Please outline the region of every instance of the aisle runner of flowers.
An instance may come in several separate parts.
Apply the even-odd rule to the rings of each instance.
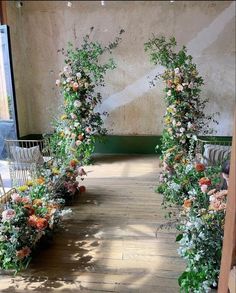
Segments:
[[[152,63],[163,65],[166,69],[164,73],[155,77],[151,84],[155,85],[156,79],[161,78],[165,81],[165,100],[167,108],[164,118],[164,126],[161,149],[162,153],[161,157],[163,170],[160,176],[160,180],[157,191],[163,194],[163,204],[165,208],[177,207],[178,213],[169,212],[170,216],[175,214],[177,228],[180,232],[176,239],[180,246],[178,252],[186,261],[186,269],[179,278],[180,292],[209,292],[212,288],[217,287],[221,256],[227,190],[220,190],[221,172],[221,166],[209,167],[201,164],[195,151],[197,135],[211,133],[208,126],[211,121],[216,122],[213,115],[205,115],[204,110],[207,100],[200,98],[201,88],[203,84],[203,79],[198,73],[190,55],[188,55],[185,46],[177,53],[175,49],[176,43],[174,37],[167,41],[164,36],[159,38],[154,36],[145,45],[145,51],[149,52]]]
[[[122,38],[118,37],[106,47],[97,42],[90,41],[90,35],[86,35],[80,48],[73,49],[71,43],[66,53],[62,49],[66,65],[60,75],[60,79],[55,82],[60,87],[64,100],[63,112],[61,119],[54,121],[54,132],[49,138],[49,148],[53,158],[42,166],[37,172],[37,179],[17,188],[11,195],[10,199],[4,207],[0,220],[0,267],[5,270],[13,270],[17,272],[27,267],[37,246],[51,235],[54,230],[60,223],[64,215],[71,211],[64,206],[77,195],[85,191],[85,186],[79,184],[78,178],[84,179],[86,173],[82,165],[89,162],[94,151],[95,141],[106,133],[100,113],[95,111],[95,107],[101,102],[101,94],[96,91],[96,86],[104,86],[104,76],[108,69],[115,69],[115,64],[112,58],[107,63],[101,64],[99,57],[106,52],[111,53]],[[120,35],[124,32],[120,30]]]
[[[12,191],[10,199],[7,203],[1,217],[0,228],[0,265],[3,270],[13,270],[17,272],[27,267],[32,257],[32,253],[36,250],[38,244],[42,242],[42,239],[47,239],[58,225],[65,214],[69,213],[70,209],[65,209],[65,204],[78,194],[85,191],[85,187],[77,182],[79,175],[82,180],[85,173],[84,169],[78,166],[78,161],[71,160],[69,166],[60,170],[53,165],[52,162],[45,164],[43,169],[39,172],[40,176],[36,179],[32,181],[28,181],[26,185],[21,186]]]

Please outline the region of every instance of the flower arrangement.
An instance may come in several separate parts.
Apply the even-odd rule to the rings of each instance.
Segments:
[[[159,63],[166,68],[164,73],[155,77],[151,84],[155,85],[157,78],[161,77],[165,84],[165,99],[167,107],[164,119],[164,128],[162,138],[162,153],[161,157],[163,170],[160,176],[160,182],[157,191],[163,194],[163,204],[165,208],[175,206],[175,212],[171,211],[169,215],[175,216],[177,229],[181,232],[176,239],[180,245],[178,252],[186,261],[186,269],[179,278],[180,292],[192,293],[208,292],[217,286],[221,257],[222,243],[227,190],[220,190],[220,166],[208,167],[198,162],[194,155],[197,135],[201,134],[212,133],[212,131],[208,126],[210,121],[216,122],[213,115],[205,115],[204,110],[207,100],[200,98],[201,88],[204,80],[199,75],[191,56],[187,54],[185,46],[179,52],[175,52],[176,42],[173,37],[169,41],[162,37],[158,38],[154,36],[145,45],[145,50],[150,53],[151,60],[155,65]]]
[[[185,170],[187,175],[192,177],[187,187],[188,191],[183,200],[183,209],[180,214],[180,223],[178,227],[180,233],[177,237],[180,246],[178,250],[179,254],[186,260],[186,269],[179,278],[179,284],[182,292],[208,292],[213,288],[217,287],[220,266],[222,245],[226,202],[227,190],[219,190],[220,176],[220,171],[219,167],[211,167],[199,172],[198,166],[193,166],[191,171]]]
[[[32,253],[43,236],[48,236],[58,224],[64,215],[70,211],[63,208],[64,199],[56,198],[52,192],[50,185],[45,181],[43,177],[41,177],[36,180],[18,188],[15,192],[11,194],[11,197],[2,213],[0,217],[0,268],[7,270],[14,270],[15,273],[27,267],[32,257]]]
[[[103,123],[101,114],[94,109],[101,101],[101,94],[95,90],[97,86],[104,86],[104,77],[107,70],[116,68],[112,58],[102,65],[98,58],[106,52],[111,53],[121,40],[120,36],[107,46],[103,46],[99,43],[90,41],[90,36],[86,35],[80,48],[73,49],[71,43],[66,53],[62,50],[66,64],[56,83],[60,88],[64,98],[63,114],[59,121],[55,121],[55,131],[49,138],[45,136],[52,158],[37,171],[37,179],[17,188],[17,192],[12,194],[0,217],[0,267],[7,270],[13,269],[16,273],[22,269],[27,267],[34,251],[42,236],[48,236],[60,222],[62,218],[69,210],[64,209],[64,205],[72,200],[76,194],[87,191],[85,186],[79,184],[78,178],[84,179],[86,172],[80,165],[89,162],[96,140],[106,133]],[[120,35],[124,32],[120,30]]]
[[[204,134],[213,132],[208,126],[212,119],[215,123],[214,115],[206,115],[203,111],[208,100],[200,98],[201,88],[203,84],[203,79],[199,74],[196,68],[196,64],[192,63],[192,56],[187,54],[186,47],[183,46],[179,52],[175,52],[175,48],[177,44],[175,38],[170,38],[169,42],[164,36],[159,38],[154,36],[145,45],[145,51],[149,52],[152,63],[163,65],[166,69],[163,74],[157,75],[150,84],[155,85],[156,80],[161,77],[164,81],[165,85],[165,100],[167,108],[164,117],[164,128],[162,136],[162,146],[161,146],[164,176],[168,176],[166,173],[172,174],[178,164],[188,164],[192,157],[194,152],[194,148],[198,133]],[[164,202],[165,200],[165,192],[164,194]]]
[[[65,61],[66,65],[56,81],[56,85],[59,87],[64,98],[63,114],[61,115],[60,119],[55,121],[55,133],[50,137],[51,144],[51,148],[54,152],[54,156],[64,162],[66,157],[70,160],[75,158],[79,160],[82,165],[90,162],[91,156],[94,151],[96,141],[105,135],[107,131],[103,126],[102,114],[95,109],[101,102],[102,96],[97,90],[97,86],[104,86],[104,77],[107,71],[116,67],[113,58],[102,64],[100,57],[106,53],[111,53],[121,40],[120,36],[116,38],[114,42],[109,43],[108,46],[104,46],[99,43],[90,40],[90,35],[86,35],[83,39],[81,46],[74,49],[70,43],[67,52],[63,48],[61,51],[65,56]],[[120,35],[125,31],[121,30]],[[104,116],[108,113],[103,113]],[[90,29],[92,33],[93,28]]]

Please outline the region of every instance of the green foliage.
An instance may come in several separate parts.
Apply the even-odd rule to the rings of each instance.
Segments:
[[[104,79],[107,71],[115,68],[114,60],[110,57],[106,62],[101,60],[101,56],[106,53],[111,54],[113,49],[117,47],[121,39],[120,35],[125,31],[121,30],[117,38],[106,46],[104,46],[98,42],[90,40],[90,35],[84,36],[82,44],[78,47],[74,48],[70,43],[67,50],[60,50],[65,57],[65,66],[62,72],[59,73],[60,78],[55,82],[59,86],[64,99],[64,105],[62,109],[63,115],[53,123],[55,131],[50,140],[50,145],[54,155],[61,163],[75,158],[79,160],[81,164],[86,164],[90,162],[91,156],[94,151],[96,141],[103,137],[107,132],[103,125],[102,115],[107,115],[107,113],[101,113],[96,111],[96,107],[100,104],[102,99],[101,95],[97,90],[97,86],[105,86]]]
[[[216,122],[213,115],[206,115],[204,110],[208,100],[200,97],[203,80],[199,75],[196,66],[192,60],[192,56],[188,55],[185,45],[178,52],[176,48],[177,44],[174,37],[167,40],[163,37],[158,38],[154,35],[145,45],[145,50],[149,53],[151,62],[155,65],[160,64],[166,68],[163,74],[156,76],[150,84],[154,86],[158,78],[162,78],[166,85],[164,90],[167,109],[164,118],[164,127],[161,144],[163,170],[161,174],[157,192],[163,194],[163,208],[177,207],[181,212],[175,214],[177,226],[180,233],[175,239],[180,245],[178,252],[186,261],[186,269],[179,278],[180,292],[193,293],[209,292],[210,287],[217,285],[221,255],[224,219],[225,201],[225,191],[209,190],[211,188],[220,188],[220,167],[206,167],[195,162],[195,147],[198,134],[213,133],[209,126],[210,121]],[[173,217],[174,212],[170,211],[168,215]]]

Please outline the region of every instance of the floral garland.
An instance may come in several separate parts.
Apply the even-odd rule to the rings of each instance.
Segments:
[[[177,227],[180,232],[176,239],[180,245],[178,252],[186,261],[186,269],[179,278],[179,284],[182,292],[208,292],[213,288],[217,287],[221,256],[224,222],[227,190],[220,190],[220,167],[207,167],[199,162],[194,156],[197,135],[213,132],[208,126],[210,121],[216,122],[213,115],[205,115],[204,110],[207,100],[200,98],[201,88],[203,84],[203,79],[198,73],[190,55],[188,55],[185,46],[177,54],[174,50],[177,42],[172,37],[168,42],[164,37],[158,38],[154,36],[145,45],[145,50],[149,52],[153,63],[166,67],[164,74],[156,76],[150,84],[155,85],[157,78],[161,77],[165,83],[165,98],[167,109],[164,118],[164,127],[162,139],[161,154],[163,170],[160,176],[160,182],[157,191],[163,194],[163,207],[172,206],[177,207],[177,212],[175,212]]]
[[[162,152],[161,158],[163,162],[163,177],[170,177],[179,164],[187,164],[192,157],[198,133],[209,133],[211,132],[206,121],[214,120],[213,115],[206,115],[203,111],[208,100],[200,98],[201,89],[200,88],[203,84],[203,79],[198,73],[196,66],[192,61],[192,56],[188,55],[185,46],[177,54],[174,50],[177,44],[175,38],[172,38],[168,41],[163,37],[158,38],[154,36],[145,45],[145,51],[150,52],[151,62],[155,64],[159,64],[167,68],[164,73],[155,77],[151,84],[155,85],[156,80],[161,77],[164,81],[166,86],[164,91],[165,93],[165,100],[167,107],[164,117],[164,128],[162,136],[161,150]],[[172,199],[172,203],[178,204],[178,195]],[[164,194],[164,201],[168,202],[170,198],[166,199]],[[159,186],[160,190],[165,188]]]
[[[18,188],[17,192],[12,194],[0,217],[0,267],[6,270],[12,269],[17,272],[27,267],[31,259],[32,254],[43,235],[49,235],[69,210],[64,209],[64,205],[72,200],[76,194],[85,192],[86,188],[77,181],[79,175],[82,181],[87,172],[80,165],[88,162],[94,150],[95,140],[106,133],[100,113],[95,111],[95,107],[101,102],[101,94],[95,91],[95,86],[104,86],[104,76],[108,69],[114,69],[115,65],[112,59],[103,65],[99,64],[99,57],[106,52],[111,53],[122,38],[117,37],[114,42],[104,47],[99,43],[90,41],[90,36],[86,35],[80,48],[73,49],[71,43],[66,54],[62,51],[66,56],[65,61],[66,65],[59,75],[60,79],[56,81],[64,97],[64,113],[59,121],[55,121],[55,131],[49,138],[45,136],[52,159],[43,165],[37,172],[38,179]],[[120,35],[125,31],[121,30]]]
[[[35,180],[27,182],[27,185],[21,186],[17,188],[16,192],[12,193],[10,199],[7,203],[0,217],[0,268],[7,270],[14,270],[15,273],[27,267],[32,257],[32,253],[37,247],[43,237],[44,239],[51,235],[52,233],[62,220],[63,216],[71,211],[64,208],[65,203],[72,198],[75,193],[85,191],[85,187],[79,184],[77,180],[77,176],[82,176],[86,175],[85,171],[78,167],[77,161],[72,161],[66,170],[58,170],[51,161],[46,163],[39,173],[40,176]]]
[[[95,88],[99,86],[104,86],[104,77],[107,70],[116,68],[113,59],[109,59],[109,61],[101,65],[100,56],[107,52],[111,53],[114,48],[118,46],[121,38],[117,37],[115,41],[106,46],[102,46],[100,43],[91,41],[88,34],[83,39],[81,46],[74,49],[70,43],[66,54],[63,48],[61,51],[65,56],[65,61],[66,65],[63,70],[59,75],[60,79],[56,80],[56,84],[60,89],[64,99],[63,113],[60,120],[55,121],[55,132],[50,139],[51,141],[51,148],[54,152],[54,156],[64,162],[66,157],[70,159],[74,158],[79,160],[81,165],[89,163],[95,147],[95,142],[105,135],[107,131],[103,126],[102,114],[96,111],[96,107],[101,103],[101,95]],[[120,35],[125,31],[121,30]],[[104,111],[103,115],[108,115]]]
[[[190,292],[201,293],[208,292],[213,288],[217,288],[220,267],[225,214],[227,193],[227,190],[220,190],[220,167],[206,167],[202,164],[190,164],[184,167],[175,177],[179,176],[180,185],[179,189],[185,189],[183,201],[183,208],[179,216],[179,222],[178,229],[180,232],[176,239],[180,246],[178,250],[180,256],[186,260],[186,269],[179,278],[179,284],[181,288],[181,292]],[[191,179],[186,183],[186,177]]]

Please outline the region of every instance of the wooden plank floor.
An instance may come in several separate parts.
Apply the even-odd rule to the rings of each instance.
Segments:
[[[177,277],[184,268],[184,262],[177,256],[175,240],[175,231],[161,231],[156,239],[155,232],[158,224],[165,222],[164,213],[161,207],[161,197],[153,191],[157,182],[158,164],[157,156],[97,156],[95,165],[86,167],[88,176],[85,181],[87,191],[71,206],[73,213],[64,220],[62,228],[55,234],[53,242],[47,248],[40,250],[31,263],[29,269],[15,277],[7,275],[1,275],[0,292],[94,292],[109,292],[172,293],[178,292]]]

